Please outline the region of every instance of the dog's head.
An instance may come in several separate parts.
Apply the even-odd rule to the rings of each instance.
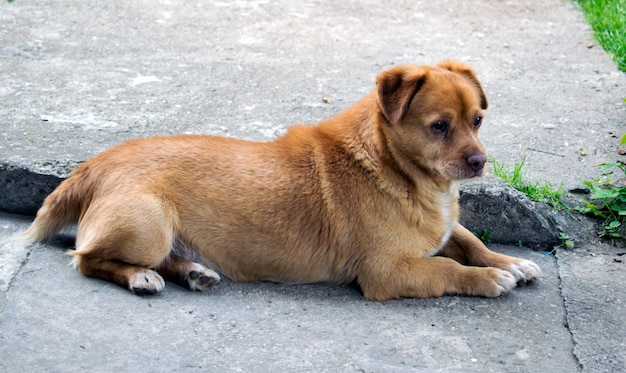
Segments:
[[[408,65],[395,67],[380,74],[377,78],[377,88],[378,100],[390,145],[403,156],[418,167],[448,180],[456,180],[481,176],[486,160],[484,148],[478,138],[478,131],[482,123],[483,111],[488,105],[486,96],[473,70],[467,65],[451,61],[446,61],[433,67]]]

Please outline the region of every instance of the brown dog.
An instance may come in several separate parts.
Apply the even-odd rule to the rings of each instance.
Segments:
[[[464,64],[448,61],[436,66],[397,66],[377,76],[377,89],[346,111],[316,126],[295,126],[275,141],[259,143],[209,136],[179,136],[132,140],[99,154],[81,165],[46,199],[33,224],[22,236],[33,241],[44,240],[75,219],[79,219],[73,263],[86,275],[109,280],[140,294],[154,294],[164,289],[164,278],[197,290],[204,290],[221,279],[215,270],[235,280],[298,283],[357,283],[366,298],[378,301],[401,297],[437,297],[447,293],[497,297],[507,292],[520,282],[535,282],[541,274],[534,262],[494,253],[458,223],[458,180],[481,175],[487,157],[477,135],[488,101],[473,71]]]

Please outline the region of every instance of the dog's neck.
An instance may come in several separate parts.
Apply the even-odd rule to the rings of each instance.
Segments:
[[[415,190],[438,190],[445,194],[457,184],[428,170],[421,168],[400,152],[391,144],[389,131],[384,127],[390,125],[386,120],[378,104],[375,90],[352,107],[323,123],[320,129],[332,133],[334,138],[339,139],[347,150],[366,171],[375,177],[380,187],[392,193],[405,196]],[[427,187],[423,184],[428,182],[434,184]]]

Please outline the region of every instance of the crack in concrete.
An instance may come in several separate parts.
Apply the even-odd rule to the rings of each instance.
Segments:
[[[572,347],[571,354],[577,367],[579,371],[583,371],[584,367],[578,356],[576,352],[577,341],[571,328],[570,325],[569,307],[566,301],[565,297],[563,293],[561,271],[561,264],[560,260],[558,256],[558,251],[555,250],[554,254],[555,260],[559,295],[561,299],[563,312],[564,322],[564,326],[567,330],[570,336],[572,343]]]
[[[5,293],[8,293],[12,288],[15,282],[17,277],[22,271],[28,262],[31,255],[32,249],[29,249],[26,254],[24,258],[20,261],[18,267],[13,275],[10,279],[8,283],[6,288]]]

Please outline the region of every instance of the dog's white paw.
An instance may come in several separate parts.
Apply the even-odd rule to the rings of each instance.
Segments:
[[[481,276],[480,282],[472,281],[474,284],[467,294],[472,295],[477,295],[492,298],[499,297],[506,294],[514,288],[515,288],[517,283],[514,276],[510,272],[500,269],[492,267],[474,268],[480,272]]]
[[[517,282],[514,276],[510,272],[502,270],[498,270],[499,272],[495,279],[496,287],[496,292],[494,297],[498,297],[503,295],[507,293],[511,290],[516,287]]]
[[[507,270],[513,275],[515,279],[518,284],[531,284],[536,282],[540,279],[541,275],[541,270],[538,265],[531,261],[527,260],[519,260],[517,263],[511,264]]]
[[[163,278],[156,272],[152,270],[148,269],[143,269],[133,274],[129,280],[129,290],[130,290],[139,295],[152,295],[158,293],[163,290],[165,286],[165,282]]]
[[[221,278],[216,272],[201,265],[197,263],[192,263],[191,267],[185,275],[185,279],[188,283],[190,290],[206,291],[210,287],[220,282]]]

